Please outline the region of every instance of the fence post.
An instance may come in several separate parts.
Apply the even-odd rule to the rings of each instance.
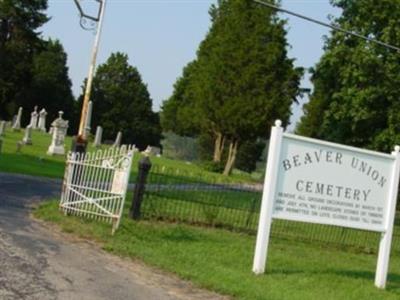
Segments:
[[[129,214],[130,218],[132,218],[136,220],[140,218],[141,214],[140,210],[143,197],[145,189],[146,181],[148,175],[152,165],[150,160],[148,156],[144,156],[139,162],[138,167],[138,174],[137,179],[135,185],[134,194],[133,196],[131,208]]]

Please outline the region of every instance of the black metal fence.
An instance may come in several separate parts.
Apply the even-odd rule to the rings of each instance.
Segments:
[[[185,223],[223,228],[230,230],[255,234],[257,230],[262,193],[262,184],[247,184],[236,183],[216,177],[212,178],[184,171],[165,168],[153,168],[150,172],[141,210],[142,218]],[[308,241],[313,241],[338,246],[352,247],[356,249],[368,252],[376,252],[378,248],[380,235],[379,233],[332,226],[281,220],[273,220],[271,235],[275,237]],[[396,220],[392,246],[393,250],[400,251],[400,213]]]

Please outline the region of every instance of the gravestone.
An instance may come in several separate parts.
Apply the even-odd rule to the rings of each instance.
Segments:
[[[92,113],[93,105],[92,101],[89,101],[85,124],[85,136],[86,138],[89,137],[91,129],[91,123]]]
[[[161,149],[158,147],[148,145],[146,149],[141,153],[154,156],[160,156],[161,154]]]
[[[13,124],[13,128],[12,126],[13,131],[20,131],[21,127],[21,121],[23,108],[21,106],[18,111],[18,113]]]
[[[46,118],[47,114],[48,114],[44,108],[40,111],[39,115],[38,128],[38,129],[43,132],[46,132]]]
[[[120,131],[119,131],[116,138],[114,143],[113,146],[114,147],[119,147],[121,143],[122,136],[122,132]]]
[[[38,119],[38,111],[37,113],[38,106],[36,106],[35,105],[34,110],[31,114],[31,116],[30,125],[32,129],[37,129]]]
[[[22,141],[24,145],[32,145],[32,126],[30,125],[28,126],[27,126],[25,130],[25,134],[23,139]]]
[[[52,136],[52,141],[47,152],[48,155],[64,155],[65,153],[65,147],[64,143],[66,134],[67,133],[68,125],[69,122],[65,120],[62,117],[63,113],[61,110],[59,113],[59,118],[58,118],[51,124],[52,126],[53,131]]]
[[[0,121],[0,137],[5,136],[6,122],[4,121]]]
[[[96,147],[100,147],[102,142],[102,134],[103,130],[101,126],[97,126],[95,138],[94,142],[94,146]]]

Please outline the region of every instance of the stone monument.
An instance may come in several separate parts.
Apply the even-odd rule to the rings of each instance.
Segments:
[[[65,147],[64,142],[68,127],[68,121],[67,121],[62,118],[63,113],[64,112],[60,111],[59,116],[51,125],[53,129],[52,137],[52,141],[47,152],[48,155],[64,155],[65,153]]]
[[[0,121],[0,137],[5,136],[6,124],[6,122],[4,121]]]
[[[32,129],[37,129],[38,119],[38,111],[37,113],[38,106],[36,106],[35,105],[34,110],[31,114],[31,116],[30,125]]]
[[[25,134],[24,137],[22,141],[24,145],[32,145],[32,126],[30,125],[28,125],[25,130]]]
[[[21,106],[18,111],[18,113],[12,127],[13,131],[20,131],[21,127],[21,121],[23,108]]]
[[[92,101],[89,101],[85,124],[85,137],[88,138],[90,134],[91,128],[91,123],[92,113],[93,105]]]
[[[38,127],[38,131],[39,130],[43,132],[46,132],[46,118],[47,114],[48,114],[44,108],[40,111],[39,116]]]
[[[102,142],[102,134],[103,130],[101,126],[97,126],[95,138],[94,143],[94,147],[100,147]]]
[[[122,132],[120,131],[119,131],[116,137],[115,142],[114,141],[113,147],[119,147],[121,143],[122,136]]]

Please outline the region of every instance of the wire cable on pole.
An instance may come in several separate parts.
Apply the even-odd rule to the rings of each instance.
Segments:
[[[311,22],[319,25],[327,27],[340,32],[360,38],[365,40],[385,47],[400,52],[400,48],[384,42],[380,41],[376,39],[364,36],[356,32],[350,31],[334,25],[317,20],[282,8],[276,5],[258,0],[253,0],[254,2],[259,4],[279,11]]]

